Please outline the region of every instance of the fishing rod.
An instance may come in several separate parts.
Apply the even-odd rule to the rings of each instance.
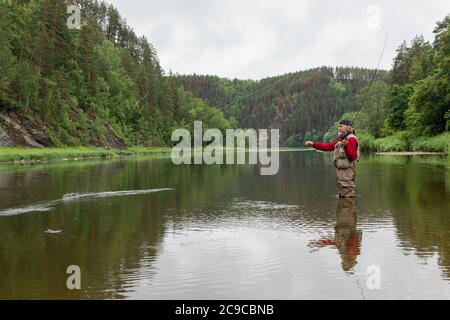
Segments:
[[[370,81],[368,86],[367,87],[366,91],[367,90],[362,102],[359,107],[355,116],[355,117],[352,122],[354,127],[354,125],[360,113],[368,98],[368,94],[377,77],[379,70],[385,51],[387,43],[388,35],[388,31],[389,30],[385,29],[385,37],[382,51],[380,56],[378,62],[377,66],[374,72],[374,75]]]

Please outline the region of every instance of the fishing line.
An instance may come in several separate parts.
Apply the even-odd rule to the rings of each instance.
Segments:
[[[370,82],[366,90],[366,93],[358,110],[353,121],[353,127],[362,109],[368,98],[368,95],[372,86],[374,83],[377,77],[379,70],[385,51],[387,43],[388,35],[388,31],[389,30],[385,29],[385,37],[382,52],[379,58],[377,66],[374,72],[374,75],[370,81]]]
[[[357,286],[359,290],[360,295],[362,296],[363,300],[366,300],[366,298],[363,287],[361,285],[359,277],[357,277],[356,272],[353,270],[354,273],[352,274],[350,274],[347,272],[344,273],[350,278],[352,278],[352,275],[353,275]]]
[[[231,106],[239,102],[257,94],[262,91],[266,90],[277,85],[283,81],[288,81],[293,79],[294,77],[299,75],[302,71],[291,73],[286,79],[285,75],[280,76],[280,78],[274,82],[256,90],[224,106],[217,108],[222,111]],[[382,53],[378,62],[378,64],[371,81],[368,87],[369,88],[371,87],[378,73],[385,50],[387,41],[387,31],[386,29],[384,45]],[[367,38],[362,40],[357,41],[353,44],[337,51],[331,54],[333,56],[355,46],[367,41]],[[251,115],[243,120],[243,121],[248,119]]]

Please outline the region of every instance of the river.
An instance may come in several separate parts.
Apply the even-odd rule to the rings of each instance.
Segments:
[[[0,299],[396,299],[450,299],[450,161],[440,157],[365,156],[358,165],[357,174],[358,195],[355,201],[338,199],[330,155],[311,152],[282,152],[280,156],[280,172],[274,176],[261,176],[259,167],[250,165],[198,166],[194,165],[174,166],[169,158],[136,158],[100,161],[65,162],[31,165],[0,165]],[[68,290],[67,267],[79,266],[81,290]]]

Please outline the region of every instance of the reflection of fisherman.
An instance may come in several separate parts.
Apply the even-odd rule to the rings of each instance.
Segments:
[[[356,185],[355,186],[356,167],[355,162],[359,156],[359,145],[358,138],[354,135],[354,131],[352,127],[352,122],[348,120],[344,120],[340,122],[339,129],[339,138],[331,143],[327,144],[316,143],[311,141],[304,143],[308,147],[312,147],[321,151],[334,151],[333,162],[336,168],[337,183],[339,190],[339,194],[341,198],[354,198]]]
[[[320,248],[328,246],[335,246],[338,250],[341,257],[343,271],[350,271],[357,263],[357,258],[360,254],[360,245],[362,236],[361,232],[356,230],[357,220],[357,216],[355,206],[355,199],[342,199],[339,200],[336,215],[336,222],[334,239],[323,239],[310,244],[311,247]]]
[[[336,216],[335,237],[336,245],[342,258],[342,267],[344,271],[347,271],[354,267],[357,263],[356,259],[360,254],[361,233],[356,230],[357,220],[357,216],[355,208],[355,199],[340,199],[337,209]]]

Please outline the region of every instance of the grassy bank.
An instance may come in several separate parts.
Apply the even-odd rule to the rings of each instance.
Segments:
[[[376,139],[372,136],[362,133],[359,136],[361,143],[362,149],[367,152],[433,152],[449,154],[450,152],[450,134],[449,132],[433,137],[420,137],[416,138],[409,136],[404,132],[400,132],[395,135],[379,139]]]
[[[122,157],[127,157],[153,155],[167,155],[171,153],[171,147],[130,147],[126,149],[101,148],[89,147],[63,148],[46,148],[42,149],[34,148],[18,148],[0,147],[0,163],[16,163],[41,162],[63,160],[107,159]],[[432,152],[450,154],[450,133],[446,133],[442,135],[428,138],[422,137],[412,141],[409,141],[400,134],[393,136],[375,140],[372,136],[361,133],[359,137],[363,152],[398,153],[415,152],[416,154],[423,152],[427,153]],[[306,151],[311,149],[305,148],[280,148],[279,151]]]
[[[412,151],[417,151],[440,152],[444,152],[448,154],[450,153],[450,133],[444,133],[446,134],[439,135],[434,137],[428,138],[421,137],[415,140],[411,143]]]
[[[76,160],[102,158],[128,157],[141,155],[164,154],[170,152],[170,148],[155,148],[133,147],[125,149],[113,149],[88,147],[68,148],[47,148],[43,149],[27,148],[14,148],[0,147],[0,162],[32,162],[58,160]]]
[[[144,156],[151,155],[157,156],[164,155],[162,156],[170,155],[172,149],[169,147],[136,147],[138,146],[125,149],[102,148],[88,147],[62,148],[46,148],[42,149],[34,148],[18,148],[0,147],[0,163],[26,163],[39,162],[69,160],[106,159],[122,157]],[[308,151],[308,148],[282,148],[276,149],[281,152]],[[249,150],[236,148],[236,152],[246,152]],[[258,151],[272,151],[269,149],[258,149]],[[225,153],[228,149],[226,148],[221,148]]]

